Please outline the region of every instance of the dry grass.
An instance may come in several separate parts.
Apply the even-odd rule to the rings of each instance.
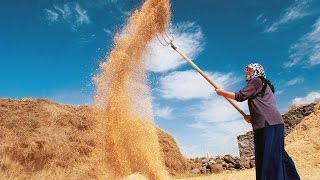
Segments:
[[[75,178],[80,179],[95,178],[99,176],[106,177],[106,168],[104,167],[105,157],[100,155],[105,153],[103,148],[105,143],[99,136],[103,135],[104,127],[103,122],[96,118],[96,114],[93,109],[85,106],[74,107],[62,105],[44,100],[34,100],[28,99],[16,101],[16,100],[5,99],[0,101],[0,138],[1,142],[0,151],[0,179],[19,179],[28,178],[35,179],[51,177],[64,178]]]
[[[163,159],[169,173],[174,176],[190,176],[190,169],[198,165],[194,163],[194,162],[185,158],[180,151],[180,150],[176,142],[173,137],[169,134],[158,128],[157,131]]]
[[[80,106],[76,107],[58,104],[47,100],[33,99],[16,100],[6,99],[0,99],[0,179],[105,179],[107,178],[112,179],[108,165],[113,163],[106,159],[106,141],[107,137],[106,128],[106,117],[102,117],[101,112],[86,106]],[[146,134],[150,129],[156,131],[156,135],[159,136],[160,153],[164,160],[164,164],[168,166],[168,172],[173,175],[187,174],[189,167],[189,162],[181,153],[174,139],[170,135],[155,127],[150,123],[143,121],[133,123],[145,128],[138,128]],[[144,177],[142,174],[133,173],[124,179],[140,179]],[[144,154],[139,154],[142,156],[136,158],[141,160],[145,159]],[[147,134],[145,141],[150,138]],[[137,167],[143,163],[136,163]],[[131,134],[137,134],[136,131]]]
[[[287,143],[286,148],[294,160],[302,179],[320,179],[320,102],[315,107],[315,112],[311,114],[307,117],[296,127],[294,131],[287,136],[286,143]]]
[[[105,157],[106,140],[105,117],[100,117],[100,113],[92,108],[84,106],[77,107],[62,105],[45,100],[36,100],[32,99],[18,100],[2,99],[0,102],[0,138],[1,142],[0,151],[0,179],[112,179],[107,164],[110,163]],[[316,111],[304,119],[286,139],[286,149],[294,160],[302,179],[313,180],[320,179],[320,150],[320,103],[315,107]],[[192,165],[181,153],[175,141],[169,134],[157,129],[161,150],[161,154],[170,174],[180,177],[184,175],[190,177],[185,179],[254,179],[254,169],[249,170],[225,172],[208,176],[191,177],[187,173]],[[133,173],[123,179],[147,179],[145,175]],[[150,123],[144,127],[150,127]]]
[[[253,169],[247,169],[249,170],[231,171],[227,171],[216,174],[210,175],[206,175],[196,177],[184,178],[180,178],[178,179],[195,180],[213,180],[211,179],[218,180],[255,180],[255,170]]]

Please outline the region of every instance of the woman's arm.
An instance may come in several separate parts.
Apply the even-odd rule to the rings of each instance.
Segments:
[[[219,89],[216,89],[216,93],[221,96],[223,96],[227,98],[232,99],[234,100],[235,98],[235,93],[233,92],[225,91],[225,90],[221,88],[217,88]]]
[[[234,92],[230,92],[223,90],[225,89],[219,88],[217,90],[216,88],[216,93],[221,96],[223,96],[230,99],[235,99],[235,94]],[[249,115],[247,115],[243,118],[249,123],[251,123],[251,116]]]
[[[246,100],[254,96],[261,91],[262,87],[262,82],[260,78],[256,77],[249,81],[247,85],[242,89],[238,92],[235,93],[235,100],[241,102]]]

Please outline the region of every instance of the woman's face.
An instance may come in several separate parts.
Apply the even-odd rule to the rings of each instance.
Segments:
[[[246,75],[246,79],[247,79],[253,75],[255,71],[253,68],[246,67],[248,68],[245,69]]]

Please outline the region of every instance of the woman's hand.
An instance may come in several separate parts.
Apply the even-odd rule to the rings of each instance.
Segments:
[[[225,90],[221,88],[217,88],[216,90],[215,88],[216,93],[221,96],[224,96],[225,92]]]
[[[249,123],[251,123],[251,116],[249,115],[247,115],[243,118]]]
[[[235,93],[226,91],[225,90],[221,88],[219,88],[215,89],[215,90],[217,94],[218,95],[223,96],[230,99],[235,99]]]

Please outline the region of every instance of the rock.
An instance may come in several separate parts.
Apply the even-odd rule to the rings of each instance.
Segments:
[[[208,163],[210,164],[214,164],[216,162],[212,159],[210,159]]]
[[[191,173],[194,174],[201,174],[201,172],[199,168],[195,168],[191,170]]]
[[[218,173],[224,170],[224,169],[221,164],[214,164],[210,165],[211,167],[211,172],[214,173]]]
[[[234,158],[230,155],[225,155],[224,157],[224,161],[227,163],[231,163],[232,165],[235,164]]]
[[[196,157],[194,161],[198,163],[201,162],[201,159],[197,157],[197,159]]]
[[[202,167],[200,171],[202,175],[203,174],[206,174],[207,172],[206,167]]]
[[[220,158],[216,158],[215,162],[218,164],[222,164],[224,161],[224,160]]]
[[[236,169],[240,169],[241,167],[240,160],[237,160],[234,165],[235,170]]]
[[[237,137],[238,141],[238,145],[239,149],[240,157],[247,157],[254,156],[253,149],[254,146],[253,141],[253,132],[251,131],[245,134],[246,135],[241,135]]]
[[[250,159],[248,158],[240,158],[239,163],[241,168],[242,167],[243,167],[247,169],[251,168],[250,161]]]
[[[233,168],[234,170],[234,164],[230,163],[228,163],[227,166],[228,170],[229,169]]]
[[[250,160],[250,168],[256,167],[255,166],[255,160]]]
[[[226,167],[227,165],[227,163],[223,161],[222,164],[223,167]]]
[[[210,165],[208,164],[207,163],[206,169],[206,173],[211,173],[212,171],[212,169]]]

